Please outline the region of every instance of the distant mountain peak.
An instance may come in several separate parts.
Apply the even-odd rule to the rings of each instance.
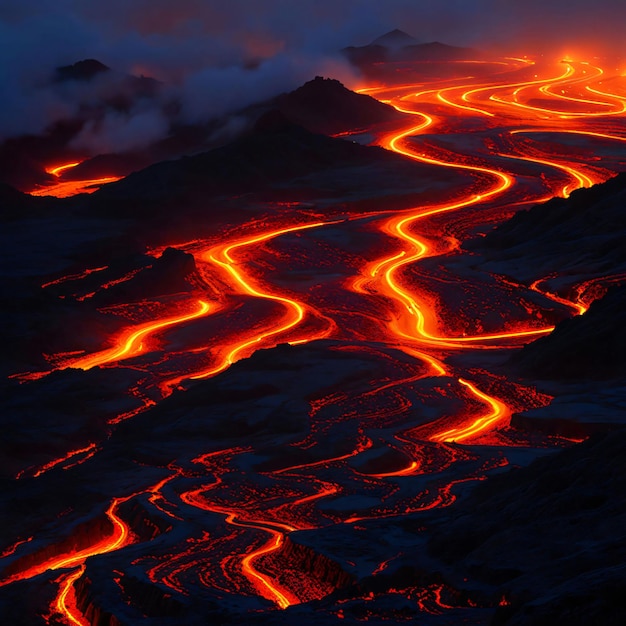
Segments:
[[[77,62],[71,65],[64,66],[56,68],[56,76],[58,81],[75,80],[79,80],[86,81],[90,80],[99,74],[110,71],[110,68],[99,61],[94,59],[86,59]]]
[[[394,49],[417,44],[417,40],[402,30],[395,29],[375,39],[370,45],[377,46],[381,46]]]

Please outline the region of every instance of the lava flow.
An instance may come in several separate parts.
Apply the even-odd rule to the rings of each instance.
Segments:
[[[98,190],[102,185],[120,180],[121,176],[108,176],[92,179],[70,180],[64,180],[62,175],[66,172],[80,165],[82,161],[78,161],[65,164],[52,166],[45,169],[46,173],[58,179],[58,182],[54,182],[44,185],[39,185],[34,189],[30,191],[30,194],[36,196],[53,196],[59,198],[67,198],[82,193],[90,194]]]
[[[396,588],[385,578],[394,567],[411,569],[399,550],[417,540],[425,514],[452,505],[466,485],[510,464],[508,456],[522,450],[529,460],[538,449],[563,444],[566,438],[510,428],[511,415],[549,404],[552,398],[505,376],[499,364],[516,348],[552,332],[559,319],[585,314],[596,293],[624,277],[620,274],[582,278],[542,270],[541,278],[515,279],[494,262],[485,269],[462,245],[523,208],[606,180],[626,164],[616,147],[625,141],[626,98],[601,68],[582,62],[506,58],[467,78],[456,71],[411,83],[394,74],[387,84],[370,85],[360,90],[395,108],[391,120],[366,130],[372,144],[396,154],[384,156],[424,179],[395,192],[386,181],[370,204],[349,188],[375,167],[343,169],[341,186],[324,205],[263,201],[264,217],[204,232],[201,238],[174,246],[192,259],[188,291],[108,304],[92,316],[133,307],[141,320],[102,340],[101,349],[51,355],[51,371],[19,375],[22,384],[65,388],[87,379],[115,386],[96,427],[87,420],[62,450],[37,452],[36,461],[16,474],[27,490],[50,484],[61,475],[80,484],[87,499],[102,491],[110,533],[86,545],[46,539],[63,529],[63,514],[79,516],[80,507],[59,507],[59,517],[30,525],[2,551],[2,587],[63,568],[47,617],[83,626],[100,622],[79,610],[77,590],[93,562],[109,584],[90,578],[94,601],[121,623],[153,618],[192,624],[221,619],[229,611],[246,616],[322,599],[343,586],[347,598],[366,577],[374,595],[401,595],[416,613],[494,608],[499,600],[476,599],[421,571],[416,582]],[[90,269],[43,283],[58,290],[68,307],[90,299],[73,291],[74,284],[95,285],[111,269],[93,261]],[[33,194],[69,196],[106,181],[60,182]],[[344,617],[348,611],[338,593],[320,610]],[[133,499],[132,523],[119,517],[119,506]],[[134,269],[108,284],[134,285]],[[126,385],[131,406],[118,407],[120,385]],[[49,169],[58,179],[77,162]],[[155,336],[176,332],[176,341],[156,343]],[[158,541],[136,539],[146,527]],[[235,200],[252,214],[245,194]],[[331,184],[324,173],[316,184],[325,189]],[[39,545],[48,545],[48,556],[37,558]],[[93,399],[79,396],[88,414]],[[390,531],[381,542],[380,519]]]
[[[217,267],[226,274],[236,290],[252,297],[276,303],[287,310],[277,325],[248,339],[238,340],[227,347],[227,352],[219,364],[209,369],[193,373],[191,379],[200,379],[214,376],[228,367],[249,353],[251,348],[257,349],[270,339],[283,335],[300,324],[307,313],[315,317],[316,311],[289,297],[274,294],[255,284],[254,280],[241,270],[232,255],[238,249],[246,249],[289,233],[296,233],[322,227],[333,222],[318,222],[310,224],[304,224],[282,228],[214,247],[201,252],[200,259],[205,262]],[[332,329],[332,322],[327,317],[324,321],[331,327],[290,342],[293,343],[303,343],[328,336]],[[176,381],[169,381],[168,386],[181,381],[177,379]]]
[[[118,506],[129,498],[115,498],[106,511],[106,515],[112,527],[112,532],[93,543],[83,548],[71,549],[65,553],[62,547],[59,553],[33,565],[20,569],[15,573],[0,581],[0,586],[7,585],[16,581],[25,580],[32,578],[49,571],[73,568],[72,572],[65,574],[58,579],[59,589],[51,609],[50,616],[57,615],[62,617],[66,623],[81,626],[87,626],[91,623],[83,614],[77,605],[76,599],[75,584],[85,571],[85,562],[88,558],[117,550],[133,542],[133,535],[128,525],[118,516]]]
[[[113,551],[122,547],[131,541],[131,532],[128,526],[117,514],[119,505],[127,500],[127,498],[121,499],[115,498],[106,511],[106,515],[111,524],[113,532],[109,535],[102,537],[99,541],[84,548],[53,556],[17,572],[0,581],[0,586],[6,585],[19,580],[23,580],[37,576],[47,571],[74,567],[83,564],[88,557]]]
[[[210,304],[201,300],[197,300],[198,309],[190,313],[146,323],[135,329],[125,331],[117,341],[118,345],[108,350],[69,361],[63,364],[63,367],[70,367],[84,370],[136,356],[146,350],[144,343],[147,337],[163,329],[190,321],[206,315],[210,310]]]

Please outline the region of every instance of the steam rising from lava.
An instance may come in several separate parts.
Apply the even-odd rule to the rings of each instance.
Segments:
[[[5,52],[0,59],[0,89],[3,94],[3,115],[0,121],[0,139],[26,133],[38,134],[54,122],[70,119],[125,74],[153,76],[165,85],[156,98],[139,102],[123,114],[109,115],[97,126],[86,127],[74,147],[94,153],[137,148],[166,135],[169,125],[164,109],[175,101],[179,104],[176,122],[199,123],[294,88],[318,74],[334,77],[354,87],[354,73],[337,52],[347,44],[364,45],[385,31],[400,27],[424,42],[439,40],[458,45],[524,47],[536,53],[538,47],[557,47],[560,52],[574,52],[564,42],[576,42],[576,48],[610,49],[614,55],[625,51],[620,26],[626,19],[626,6],[622,0],[598,0],[590,10],[587,0],[528,0],[522,3],[504,3],[498,0],[448,1],[445,6],[430,0],[344,0],[340,3],[308,0],[287,4],[279,0],[238,0],[231,2],[184,0],[174,3],[164,0],[85,2],[78,0],[6,0],[0,8],[0,36]],[[83,83],[60,84],[50,80],[51,69],[87,58],[96,58],[122,73]]]

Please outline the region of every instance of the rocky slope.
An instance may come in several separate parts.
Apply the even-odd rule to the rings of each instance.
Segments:
[[[591,624],[622,624],[626,619],[626,609],[620,599],[625,591],[626,529],[626,503],[621,496],[625,490],[626,431],[622,430],[596,436],[567,450],[536,461],[527,468],[513,470],[482,483],[442,524],[433,524],[434,533],[429,545],[430,554],[442,560],[457,579],[467,576],[493,590],[505,600],[495,613],[492,624],[534,626],[563,623],[579,626]]]
[[[556,380],[602,380],[626,377],[626,286],[612,288],[603,298],[593,302],[585,314],[560,322],[552,333],[529,344],[512,357],[511,361],[526,377]]]
[[[532,280],[558,270],[561,275],[612,273],[623,271],[626,266],[626,248],[623,244],[623,234],[626,229],[626,173],[622,173],[602,184],[574,191],[569,198],[556,198],[527,210],[517,212],[513,217],[490,232],[485,238],[468,242],[465,246],[484,255],[487,261],[486,268],[501,266],[518,277]]]

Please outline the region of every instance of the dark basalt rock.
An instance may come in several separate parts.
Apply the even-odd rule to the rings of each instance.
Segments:
[[[130,279],[99,291],[92,299],[99,306],[120,302],[133,302],[165,294],[189,290],[193,278],[197,277],[195,260],[192,254],[172,248],[166,248],[162,255],[141,269]],[[129,258],[129,271],[133,270],[132,263],[135,259]],[[116,274],[119,274],[124,265],[120,263]]]
[[[133,606],[147,616],[160,618],[181,616],[184,612],[184,605],[173,597],[172,594],[166,592],[158,586],[144,581],[134,576],[122,576],[119,583],[127,597],[132,599]]]
[[[21,206],[29,204],[32,202],[32,197],[19,191],[10,185],[5,183],[0,183],[0,210],[3,214],[11,208],[14,208],[16,205]]]
[[[524,375],[544,379],[561,380],[626,378],[626,285],[612,289],[602,298],[592,303],[588,311],[583,315],[562,321],[549,336],[541,338],[529,344],[511,358],[510,362]]]
[[[277,109],[273,109],[260,116],[253,127],[253,132],[260,133],[288,133],[293,129],[294,123],[281,111]]]
[[[599,624],[622,624],[626,618],[626,607],[616,599],[624,592],[624,564],[626,557],[626,502],[620,496],[626,488],[626,429],[592,437],[586,442],[536,461],[529,466],[492,477],[476,487],[472,494],[456,508],[454,517],[441,524],[433,523],[434,534],[429,544],[430,553],[449,564],[458,576],[468,576],[492,587],[497,597],[505,596],[508,605],[498,609],[492,623],[496,625]]]
[[[626,261],[626,248],[623,244],[623,233],[626,228],[626,173],[622,173],[604,183],[574,191],[569,198],[554,198],[543,204],[536,205],[528,210],[519,212],[481,239],[468,242],[465,247],[481,251],[490,259],[521,258],[548,255],[558,264],[560,258],[574,255],[579,260],[584,257],[588,265],[595,260],[604,262],[607,268]]]
[[[96,599],[92,595],[91,589],[92,585],[92,581],[84,574],[75,582],[76,603],[81,613],[88,621],[91,626],[126,626],[113,615],[99,606]]]
[[[34,197],[28,194],[23,193],[12,186],[8,184],[0,182],[0,221],[24,218],[34,215],[51,208],[53,204],[60,205],[56,198],[44,198]]]
[[[401,118],[401,114],[391,107],[366,95],[358,94],[348,89],[339,81],[318,76],[294,91],[274,99],[273,105],[288,118],[314,132],[326,134],[333,134],[370,127],[375,124]]]
[[[270,111],[262,117],[251,131],[228,145],[196,155],[159,163],[131,175],[121,181],[106,186],[91,197],[90,203],[96,211],[101,207],[109,216],[113,210],[127,215],[129,201],[135,215],[142,210],[154,213],[154,206],[150,202],[179,202],[184,198],[232,193],[241,193],[266,189],[273,185],[317,172],[338,168],[390,163],[405,163],[404,159],[381,148],[365,146],[311,132],[291,122],[280,112]]]
[[[354,578],[342,569],[339,564],[310,546],[298,542],[296,538],[287,537],[280,551],[270,559],[275,562],[274,569],[278,580],[284,580],[283,584],[289,586],[290,578],[300,577],[308,582],[297,587],[308,591],[310,595],[301,597],[302,601],[323,597],[334,590],[346,587],[354,583]]]
[[[110,536],[113,531],[113,525],[107,517],[102,515],[85,521],[70,530],[68,536],[59,541],[40,548],[13,561],[0,572],[0,579],[8,578],[23,570],[40,564],[48,560],[62,555],[75,553],[97,543],[103,537]]]

